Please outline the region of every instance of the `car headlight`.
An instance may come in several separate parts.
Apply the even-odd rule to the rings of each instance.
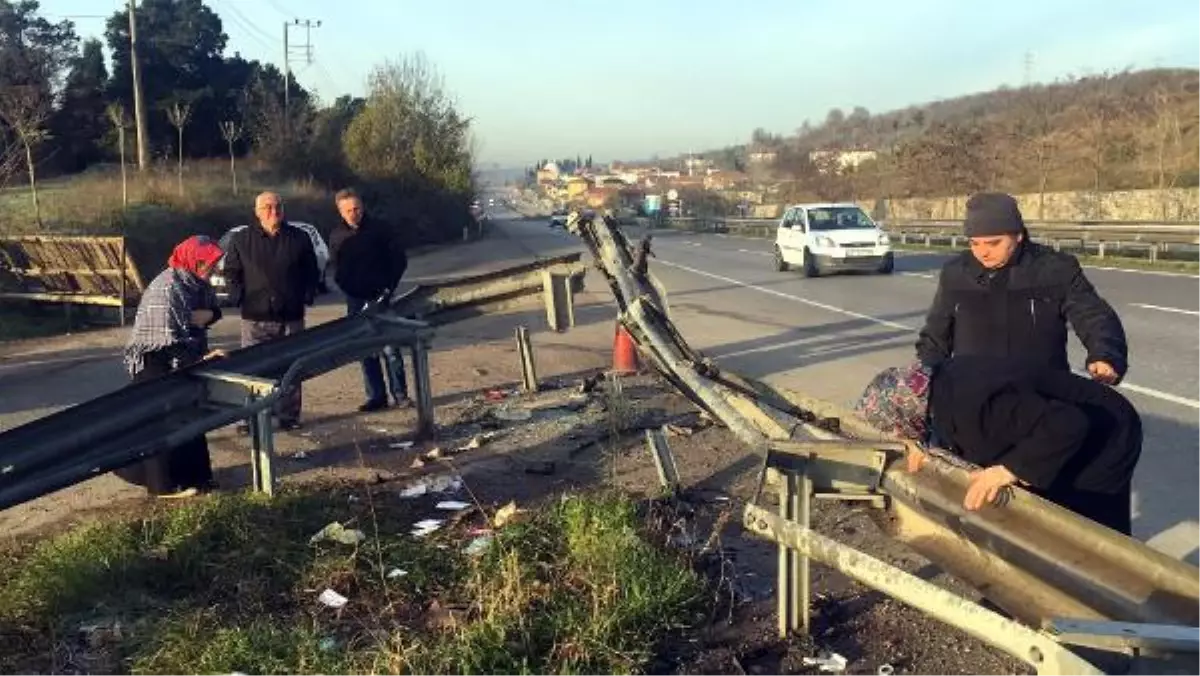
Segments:
[[[890,244],[890,240],[889,236],[885,233],[881,233],[878,238],[878,245],[886,245]]]
[[[814,240],[814,242],[817,246],[831,248],[836,248],[836,243],[830,238],[826,236],[817,236]]]

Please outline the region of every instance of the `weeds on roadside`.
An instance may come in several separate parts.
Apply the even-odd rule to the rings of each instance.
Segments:
[[[0,671],[156,673],[355,673],[359,672],[490,673],[616,673],[643,670],[666,633],[692,621],[704,600],[702,578],[674,554],[652,544],[631,500],[615,494],[566,497],[497,532],[491,546],[474,559],[462,552],[465,524],[419,539],[407,535],[414,521],[431,516],[431,504],[399,499],[393,491],[380,491],[362,501],[360,487],[284,494],[271,501],[249,494],[214,496],[181,506],[159,506],[142,518],[86,526],[0,556],[7,574],[0,592]],[[360,544],[308,543],[312,534],[334,519],[367,535]],[[350,599],[340,610],[322,606],[316,597],[329,588]]]

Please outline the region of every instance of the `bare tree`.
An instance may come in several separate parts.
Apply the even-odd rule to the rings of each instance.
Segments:
[[[1172,219],[1171,206],[1176,204],[1177,200],[1171,199],[1171,192],[1178,179],[1180,162],[1183,154],[1183,138],[1176,97],[1166,86],[1161,85],[1154,90],[1149,100],[1154,116],[1153,156],[1155,183],[1159,196],[1161,217],[1164,221]],[[1173,218],[1180,218],[1181,214],[1175,214]]]
[[[13,130],[24,150],[29,177],[36,225],[40,228],[42,224],[39,198],[37,190],[36,171],[34,152],[39,145],[50,137],[45,126],[51,110],[49,97],[36,85],[9,86],[0,91],[0,118]]]
[[[107,106],[106,111],[109,120],[117,131],[119,152],[121,168],[122,190],[122,201],[123,207],[128,207],[128,193],[126,151],[126,131],[130,125],[130,121],[123,105],[117,101]]]
[[[191,117],[191,104],[177,101],[167,108],[167,115],[171,124],[177,129],[178,139],[178,158],[177,173],[179,194],[183,196],[184,190],[183,185],[184,131]]]
[[[1026,88],[1022,93],[1015,133],[1021,160],[1017,164],[1019,168],[1027,167],[1034,174],[1039,198],[1037,220],[1045,220],[1045,200],[1050,174],[1053,169],[1055,158],[1059,149],[1054,135],[1055,129],[1053,101],[1051,93],[1040,88]]]
[[[234,145],[242,136],[243,130],[241,125],[231,120],[227,120],[220,123],[221,134],[227,143],[230,161],[230,166],[233,196],[238,194],[238,188],[234,149]]]

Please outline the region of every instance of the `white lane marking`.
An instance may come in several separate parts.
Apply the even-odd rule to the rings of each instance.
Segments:
[[[1131,303],[1132,306],[1148,309],[1172,313],[1183,314],[1193,316],[1200,316],[1200,311],[1161,306],[1141,303]]]
[[[935,275],[929,273],[907,272],[900,272],[899,274],[903,276],[924,278],[925,279],[934,279]]]
[[[915,327],[879,318],[811,300],[715,274],[668,261],[659,259],[658,263],[671,267],[773,296],[785,299],[843,315],[860,319],[883,326],[911,331],[916,331]],[[1127,382],[1120,383],[1119,388],[1168,402],[1195,409],[1200,410],[1200,401]]]
[[[1193,520],[1184,520],[1152,536],[1146,541],[1147,545],[1176,559],[1182,559],[1195,551],[1198,538],[1200,534],[1200,523]]]
[[[1097,270],[1129,273],[1161,276],[1200,279],[1200,275],[1187,273],[1149,270],[1130,268],[1123,268],[1089,265],[1082,265],[1081,267]]]
[[[659,259],[659,263],[682,270],[767,294],[843,315],[865,320],[874,323],[889,327],[912,331],[913,327],[863,314],[811,300],[802,298],[775,290],[762,287],[747,283],[731,278],[700,270],[679,264]]]

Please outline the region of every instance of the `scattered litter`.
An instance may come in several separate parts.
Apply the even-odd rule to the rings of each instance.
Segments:
[[[483,368],[477,367],[473,369],[473,373],[478,377],[482,377],[488,375],[489,372]]]
[[[717,495],[712,498],[714,502],[729,502],[730,500],[729,496],[725,495]]]
[[[494,527],[501,528],[506,524],[512,522],[518,515],[519,511],[515,501],[511,501],[497,511],[493,519]]]
[[[466,502],[454,500],[440,501],[435,507],[436,509],[450,511],[460,511],[471,506],[471,504]]]
[[[398,568],[393,568],[385,575],[389,579],[397,579],[408,575],[408,571]]]
[[[886,663],[879,666],[877,670],[878,676],[892,676],[895,672],[894,667],[891,665]]]
[[[332,637],[325,637],[320,640],[318,644],[319,650],[326,652],[334,650],[337,645],[336,639]]]
[[[347,529],[340,523],[335,521],[330,523],[315,534],[310,539],[310,544],[314,544],[321,541],[330,540],[344,544],[353,545],[363,541],[366,537],[362,531],[355,529]]]
[[[404,441],[402,442],[397,442],[389,444],[389,447],[393,449],[408,449],[412,448],[416,443],[412,441]]]
[[[503,401],[507,396],[507,392],[503,390],[495,389],[485,391],[484,396],[485,400],[490,401]]]
[[[461,477],[457,475],[443,475],[431,479],[429,483],[429,491],[442,493],[459,491],[463,486],[463,482]]]
[[[348,496],[348,502],[351,503],[356,503],[361,499],[356,495],[352,494]]]
[[[443,520],[433,519],[425,519],[414,524],[411,534],[415,537],[422,537],[438,530],[443,525]]]
[[[684,426],[669,423],[663,426],[663,430],[670,436],[678,436],[689,437],[694,434],[694,429]]]
[[[819,670],[823,672],[838,673],[845,671],[848,662],[845,657],[837,653],[827,653],[814,658],[808,657],[803,658],[803,663],[812,666],[817,666]]]
[[[494,539],[494,535],[489,534],[476,537],[462,550],[468,555],[473,556],[481,554],[488,548]]]
[[[425,463],[419,456],[412,461],[410,468],[418,469],[425,466]]]
[[[290,456],[295,460],[305,460],[309,457],[306,451],[300,450],[302,451],[298,451]]]
[[[400,497],[405,498],[414,498],[424,495],[429,492],[429,486],[423,482],[418,482],[402,489],[400,492]]]
[[[348,602],[347,598],[330,589],[325,589],[318,597],[318,601],[328,607],[337,609],[345,606]]]
[[[378,434],[386,435],[390,433],[386,428],[377,427],[379,428],[370,428],[370,431],[374,432]]]
[[[441,447],[435,447],[423,455],[423,458],[427,460],[436,460],[441,458],[443,453]]]
[[[529,409],[521,408],[505,407],[493,409],[492,416],[498,419],[513,422],[526,421],[532,418],[532,413]]]

